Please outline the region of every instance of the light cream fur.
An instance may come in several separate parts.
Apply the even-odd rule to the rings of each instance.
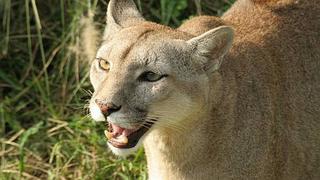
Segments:
[[[144,117],[157,117],[158,121],[144,137],[143,143],[146,151],[150,179],[199,179],[203,180],[208,179],[320,179],[320,19],[320,4],[315,0],[304,1],[296,0],[239,0],[221,18],[205,16],[192,18],[176,30],[171,28],[145,21],[138,12],[132,0],[111,0],[108,10],[107,25],[104,37],[105,40],[96,55],[107,60],[112,64],[109,72],[101,71],[97,65],[97,60],[93,62],[91,70],[91,81],[95,89],[90,106],[96,117],[101,117],[101,112],[95,110],[94,99],[102,99],[123,105],[121,110],[108,120],[122,126],[127,126],[131,123],[142,123]],[[137,80],[143,71],[151,71],[161,74],[168,74],[168,77],[154,83],[141,82]],[[121,154],[123,150],[112,148],[114,152]]]

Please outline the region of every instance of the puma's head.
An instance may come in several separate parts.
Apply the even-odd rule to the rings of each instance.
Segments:
[[[233,31],[230,27],[223,26],[209,31],[197,37],[172,29],[168,27],[145,21],[138,11],[132,0],[111,0],[108,7],[107,18],[107,24],[102,45],[97,52],[96,59],[91,65],[90,79],[95,91],[90,102],[91,117],[97,121],[107,121],[110,127],[105,132],[108,139],[108,144],[114,153],[121,155],[127,154],[135,150],[149,131],[155,128],[176,130],[183,126],[188,117],[196,115],[206,104],[209,88],[209,82],[212,74],[219,69],[223,57],[232,45]]]

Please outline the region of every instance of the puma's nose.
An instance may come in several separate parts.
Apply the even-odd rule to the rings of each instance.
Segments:
[[[112,103],[108,103],[101,100],[96,99],[95,101],[96,103],[99,107],[101,111],[104,115],[105,116],[107,117],[108,116],[114,112],[118,111],[119,109],[120,111],[121,106],[118,106]]]

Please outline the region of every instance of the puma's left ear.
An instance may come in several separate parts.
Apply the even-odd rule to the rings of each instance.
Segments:
[[[110,36],[111,36],[115,33],[123,28],[131,26],[136,24],[142,21],[144,21],[144,19],[137,8],[133,0],[110,0],[109,5],[108,3],[107,18],[107,26],[105,30],[104,39],[106,40]]]
[[[206,71],[210,71],[212,72],[218,70],[222,62],[223,58],[224,55],[228,52],[232,45],[233,40],[234,32],[232,28],[227,26],[220,26],[205,33],[188,41],[187,42],[191,45],[194,50],[194,56],[196,56],[196,59],[199,59],[203,61],[204,68]]]

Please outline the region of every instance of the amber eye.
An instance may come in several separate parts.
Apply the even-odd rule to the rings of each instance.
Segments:
[[[99,58],[98,59],[99,63],[99,67],[102,69],[106,71],[109,71],[110,70],[110,66],[109,62],[103,59]]]

